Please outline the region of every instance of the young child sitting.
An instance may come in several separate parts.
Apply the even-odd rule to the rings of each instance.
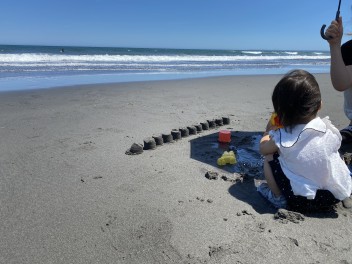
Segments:
[[[284,76],[275,87],[272,96],[273,107],[283,128],[279,128],[272,125],[269,121],[264,134],[260,142],[260,153],[265,156],[264,165],[264,173],[266,182],[258,186],[257,190],[277,208],[288,208],[292,210],[303,212],[319,210],[330,207],[351,195],[352,187],[352,180],[349,169],[341,158],[338,150],[341,144],[341,136],[337,128],[333,126],[327,117],[322,119],[316,115],[321,107],[321,96],[319,86],[313,75],[303,70],[295,70]]]

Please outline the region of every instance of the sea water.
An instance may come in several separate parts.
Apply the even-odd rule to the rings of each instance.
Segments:
[[[330,56],[328,51],[303,51],[281,50],[208,50],[184,49],[134,48],[90,47],[32,46],[0,45],[0,91],[32,89],[72,85],[117,82],[173,79],[231,75],[246,75],[281,74],[293,69],[304,69],[314,73],[329,73]]]

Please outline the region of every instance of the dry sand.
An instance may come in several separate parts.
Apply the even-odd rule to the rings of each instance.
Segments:
[[[352,263],[352,211],[338,206],[335,211],[305,216],[289,215],[290,219],[274,218],[276,211],[255,191],[254,178],[262,173],[254,158],[246,177],[237,181],[210,180],[205,177],[206,171],[214,171],[231,179],[235,177],[231,167],[218,168],[215,163],[222,150],[216,142],[219,129],[231,129],[235,145],[242,145],[253,151],[252,156],[257,158],[257,136],[263,131],[271,111],[271,91],[281,76],[245,76],[96,85],[0,94],[0,263],[283,263]],[[126,155],[125,151],[134,143],[143,143],[143,139],[157,134],[168,133],[173,129],[192,125],[222,116],[228,116],[232,119],[229,125],[203,132],[137,155]],[[332,88],[329,75],[316,75],[322,91],[323,107],[320,116],[328,116],[338,128],[344,127],[348,121],[342,111],[343,96]]]

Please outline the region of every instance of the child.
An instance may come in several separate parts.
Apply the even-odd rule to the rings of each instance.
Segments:
[[[341,144],[341,136],[338,130],[331,123],[327,117],[322,119],[316,116],[321,107],[321,96],[319,87],[313,75],[303,70],[295,70],[284,76],[275,87],[272,96],[272,100],[275,111],[283,128],[278,128],[268,123],[266,130],[260,142],[260,153],[265,156],[264,165],[264,174],[267,182],[258,186],[257,190],[277,208],[289,208],[296,211],[312,211],[327,208],[350,196],[352,189],[352,181],[349,170],[339,154],[338,150]]]

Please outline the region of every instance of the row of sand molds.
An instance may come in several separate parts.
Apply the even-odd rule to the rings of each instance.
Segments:
[[[151,150],[156,149],[157,146],[161,146],[165,143],[172,143],[183,138],[200,133],[205,130],[214,129],[217,127],[230,124],[230,117],[223,117],[215,119],[211,120],[208,120],[195,125],[186,127],[182,127],[178,129],[174,129],[169,133],[165,133],[158,135],[153,135],[152,137],[148,137],[144,139],[144,145],[136,143],[132,144],[131,148],[126,151],[125,154],[130,155],[135,155],[143,153],[143,150]]]

